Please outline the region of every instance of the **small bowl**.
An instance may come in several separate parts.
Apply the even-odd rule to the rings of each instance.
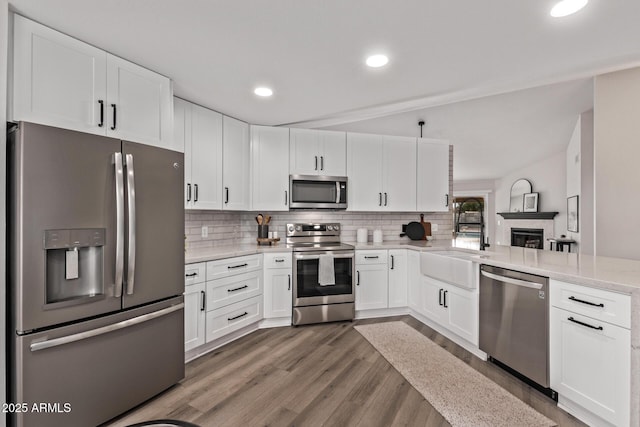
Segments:
[[[433,236],[426,236],[426,238],[428,241],[432,241],[433,240]]]

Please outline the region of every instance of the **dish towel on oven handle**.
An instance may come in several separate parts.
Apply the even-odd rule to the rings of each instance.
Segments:
[[[334,257],[331,255],[320,255],[319,258],[318,277],[318,281],[320,286],[326,286],[335,285]]]

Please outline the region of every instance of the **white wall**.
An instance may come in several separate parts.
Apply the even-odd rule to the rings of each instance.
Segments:
[[[2,373],[0,377],[0,403],[7,402],[6,395],[6,332],[6,279],[6,254],[5,250],[6,210],[6,129],[7,81],[8,47],[8,31],[9,27],[8,6],[7,0],[0,0],[0,64],[4,64],[0,68],[0,172],[0,218],[0,368]],[[0,417],[0,426],[6,426],[6,419],[3,413]]]
[[[558,237],[566,232],[566,152],[564,150],[554,155],[511,173],[495,181],[495,207],[496,213],[509,211],[510,190],[513,183],[520,178],[528,179],[532,184],[532,192],[539,192],[538,207],[538,212],[559,212],[554,221],[554,234]],[[509,246],[510,242],[503,241],[503,233],[504,219],[496,214],[494,215],[495,223],[494,243]],[[545,239],[551,237],[545,235]]]
[[[595,251],[596,255],[640,260],[640,227],[637,222],[640,208],[640,68],[633,68],[596,77],[594,91],[594,160],[595,218]]]

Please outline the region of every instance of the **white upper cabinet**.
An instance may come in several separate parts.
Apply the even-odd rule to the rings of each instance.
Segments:
[[[289,207],[289,128],[284,128],[252,125],[250,129],[251,133],[251,161],[252,183],[251,187],[252,197],[251,209],[255,210],[276,211],[287,211]]]
[[[347,174],[349,181],[349,194],[348,209],[352,211],[416,211],[416,138],[394,137],[368,134],[348,133],[347,154],[348,163],[347,168]]]
[[[185,209],[222,209],[222,115],[218,113],[180,99],[175,98],[175,142],[184,141],[185,163]]]
[[[418,139],[417,156],[417,161],[420,166],[417,171],[417,210],[425,212],[445,212],[449,210],[449,146],[448,141],[429,139]]]
[[[223,209],[236,210],[248,210],[250,206],[250,150],[249,127],[247,123],[223,115],[223,164],[222,168],[223,174],[223,190],[224,194]]]
[[[173,110],[171,82],[168,78],[111,55],[106,52],[18,15],[14,15],[13,84],[11,120],[22,120],[90,133],[115,137],[165,148],[173,149]]]
[[[107,100],[108,104],[106,111],[107,135],[116,138],[139,142],[163,148],[174,149],[173,142],[173,109],[171,83],[169,79],[132,63],[107,53]]]
[[[346,176],[346,132],[291,128],[290,133],[290,173],[294,175],[311,175],[342,176]]]

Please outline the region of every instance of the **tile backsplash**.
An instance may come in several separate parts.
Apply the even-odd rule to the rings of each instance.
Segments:
[[[398,236],[402,231],[402,225],[412,221],[420,221],[419,213],[377,213],[318,211],[292,211],[288,212],[261,212],[272,216],[269,231],[276,231],[283,242],[286,234],[285,228],[287,223],[303,222],[338,222],[342,225],[341,241],[355,241],[357,228],[367,228],[369,232],[369,241],[372,241],[373,229],[382,229],[384,241],[408,241],[408,238]],[[187,211],[185,224],[186,248],[193,249],[243,243],[255,243],[257,235],[256,212]],[[425,213],[425,221],[438,225],[438,231],[431,231],[435,239],[450,239],[453,231],[453,221],[452,214],[445,212],[443,213]],[[207,227],[207,237],[202,237],[202,227]]]

